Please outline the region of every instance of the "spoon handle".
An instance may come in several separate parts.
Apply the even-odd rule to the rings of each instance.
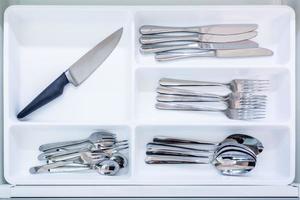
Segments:
[[[218,144],[218,143],[209,142],[207,141],[193,140],[181,138],[176,137],[162,136],[156,136],[153,138],[153,142],[156,142],[170,144],[179,144],[177,143],[186,144],[193,144],[208,145],[212,145],[214,146]]]
[[[149,164],[209,164],[210,162],[210,161],[209,157],[203,157],[205,158],[199,157],[192,157],[174,156],[155,155],[148,156],[150,155],[148,155],[145,160],[146,163]]]
[[[210,157],[208,156],[213,154],[208,154],[208,155],[204,153],[191,152],[179,151],[175,151],[164,149],[158,149],[154,150],[148,150],[146,151],[146,155],[158,155],[173,156],[177,156],[194,157],[205,158]]]

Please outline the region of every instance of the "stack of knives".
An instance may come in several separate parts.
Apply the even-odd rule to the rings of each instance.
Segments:
[[[172,27],[162,26],[144,25],[139,28],[141,35],[139,40],[141,44],[140,51],[142,54],[155,53],[155,59],[158,61],[167,61],[185,58],[198,57],[217,57],[224,58],[245,57],[268,56],[274,55],[272,51],[268,49],[259,47],[259,43],[249,40],[257,36],[256,30],[259,26],[256,24],[218,24],[214,25],[189,27]]]

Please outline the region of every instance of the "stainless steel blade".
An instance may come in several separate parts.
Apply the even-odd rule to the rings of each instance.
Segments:
[[[120,28],[120,29],[116,31],[102,41],[84,55],[69,68],[65,73],[70,83],[71,83],[75,86],[79,85],[84,81],[102,64],[115,48],[119,42],[120,39],[122,35],[123,29],[124,28]]]
[[[235,42],[219,43],[199,43],[199,47],[202,49],[210,50],[215,49],[221,49],[219,50],[226,49],[238,49],[253,48],[257,48],[259,46],[258,43],[255,42],[250,40],[246,40],[242,41]]]
[[[270,50],[265,48],[250,48],[248,49],[243,49],[225,50],[216,50],[215,54],[217,58],[218,57],[222,57],[226,58],[227,57],[246,57],[263,56],[269,56],[273,55],[273,51]]]
[[[257,32],[255,31],[250,32],[244,33],[232,35],[213,35],[207,34],[199,35],[199,41],[202,42],[214,42],[218,43],[227,42],[232,42],[239,41],[248,40],[257,36]]]
[[[217,25],[212,25],[204,26],[200,27],[200,33],[215,34],[227,35],[232,34],[237,34],[249,32],[256,30],[258,26],[257,24],[219,24]]]

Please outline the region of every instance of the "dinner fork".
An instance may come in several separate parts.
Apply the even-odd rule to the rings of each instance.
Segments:
[[[223,112],[228,118],[236,120],[249,120],[260,119],[265,118],[265,109],[255,108],[247,109],[237,108],[239,109],[225,108],[227,109],[210,107],[185,103],[177,103],[169,102],[167,103],[163,102],[159,102],[155,105],[157,109],[166,110],[177,110],[194,111],[198,111],[219,112]]]
[[[167,78],[163,78],[159,80],[159,84],[163,86],[220,86],[229,88],[232,92],[245,92],[249,93],[266,91],[269,90],[270,86],[270,81],[268,80],[247,79],[234,79],[231,81],[227,83],[216,82],[200,81],[187,80],[175,79]]]
[[[156,89],[159,94],[157,97],[157,101],[162,102],[222,102],[226,104],[230,108],[236,108],[234,109],[241,108],[246,109],[255,108],[259,108],[263,109],[266,107],[267,95],[257,95],[245,93],[230,93],[226,95],[221,95],[201,93],[202,92],[183,89],[180,89],[172,87],[166,87],[160,86]]]

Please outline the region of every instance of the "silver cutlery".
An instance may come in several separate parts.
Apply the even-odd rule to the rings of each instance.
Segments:
[[[176,145],[180,145],[184,144],[188,146],[185,147],[190,147],[190,145],[195,145],[206,146],[210,146],[214,148],[212,149],[215,149],[225,143],[232,142],[243,145],[248,147],[257,155],[263,151],[264,147],[261,142],[261,141],[256,138],[249,135],[243,134],[232,134],[227,137],[221,142],[212,142],[200,140],[175,137],[165,136],[155,136],[152,141],[161,144]]]
[[[251,48],[255,48],[259,47],[258,43],[249,40],[246,40],[237,42],[217,43],[210,43],[196,42],[184,44],[172,45],[141,45],[140,50],[141,53],[156,53],[161,52],[174,50],[191,49],[207,50],[222,49],[240,49]]]
[[[88,165],[83,164],[75,166],[68,166],[68,163],[71,163],[71,161],[59,163],[54,163],[36,167],[32,167],[30,170],[31,175],[32,174],[47,173],[71,173],[76,172],[93,171],[97,171],[99,174],[106,175],[110,176],[115,175],[120,171],[120,167],[118,163],[116,161],[112,160],[105,160],[103,161],[98,163],[94,165]]]
[[[192,95],[170,94],[164,94],[162,93],[158,94],[156,98],[158,102],[191,102],[194,104],[206,102],[218,102],[224,104],[227,108],[236,109],[266,109],[267,98],[266,95],[255,95],[244,93],[230,93],[227,95],[219,95],[204,93],[202,94],[197,92],[197,94]]]
[[[29,172],[33,174],[42,173],[48,173],[92,171],[98,171],[99,174],[108,175],[114,175],[119,172],[120,169],[128,166],[128,160],[124,154],[120,152],[129,148],[128,140],[118,140],[115,134],[105,131],[93,132],[88,138],[82,140],[68,141],[44,144],[39,147],[39,150],[44,151],[38,156],[38,160],[44,161],[48,164],[32,167]]]
[[[184,156],[203,157],[212,156],[217,153],[227,149],[234,150],[242,151],[251,155],[255,158],[259,153],[253,151],[251,147],[236,142],[229,139],[225,139],[223,142],[214,146],[214,149],[199,148],[194,149],[192,148],[182,146],[166,144],[156,143],[157,142],[148,143],[146,147],[146,154],[155,155],[174,155],[178,156],[179,155]]]
[[[66,147],[69,147],[75,145],[80,145],[84,143],[89,143],[91,144],[108,141],[115,141],[116,136],[114,134],[100,131],[101,132],[95,132],[90,135],[87,139],[74,141],[70,141],[54,143],[50,143],[41,145],[39,148],[40,151],[48,151],[52,149],[53,149],[56,151],[55,149]]]
[[[58,159],[58,158],[62,159],[66,157],[64,156],[71,156],[79,154],[79,153],[88,151],[93,152],[104,153],[109,155],[113,155],[112,154],[129,148],[129,146],[127,140],[125,141],[127,142],[123,142],[114,146],[104,148],[100,148],[96,146],[93,144],[89,144],[89,146],[85,146],[85,147],[68,150],[59,151],[55,152],[49,152],[51,153],[45,152],[43,153],[38,156],[38,159],[41,160],[46,160],[44,159],[50,160],[54,158]]]
[[[196,52],[172,52],[168,51],[164,52],[160,52],[155,55],[155,59],[158,61],[168,61],[181,59],[185,58],[200,57],[207,57],[228,58],[232,58],[251,57],[268,56],[272,56],[274,52],[270,50],[265,48],[249,48],[247,49],[238,49],[218,50],[212,50]]]
[[[145,162],[148,164],[211,164],[224,175],[228,175],[232,176],[239,175],[243,175],[249,172],[255,168],[257,160],[257,155],[261,153],[264,147],[259,140],[251,136],[243,134],[232,134],[227,137],[221,142],[218,143],[199,140],[165,136],[156,136],[153,138],[153,142],[148,143],[146,149],[146,155]],[[200,149],[205,146],[214,147],[212,150],[208,151]],[[190,148],[190,145],[200,145],[200,148]],[[179,145],[185,145],[183,146],[177,146]]]
[[[167,103],[163,102],[159,102],[154,106],[158,109],[163,110],[172,110],[191,111],[195,111],[216,112],[221,112],[225,114],[229,119],[238,120],[250,120],[261,119],[265,118],[267,112],[263,109],[234,109],[228,108],[224,109],[222,108],[208,107],[186,103],[176,102],[178,103],[169,102]]]
[[[266,91],[270,89],[270,82],[269,80],[249,79],[234,79],[229,82],[226,83],[220,82],[199,81],[191,80],[173,79],[171,78],[163,78],[159,80],[159,84],[162,86],[191,86],[219,86],[224,87],[229,89],[233,92],[252,93],[258,92],[262,92]]]
[[[225,43],[249,40],[257,36],[257,32],[253,30],[253,32],[242,33],[233,35],[221,35],[203,34],[183,35],[172,36],[160,35],[142,35],[139,40],[141,44],[147,45],[151,44],[162,43],[178,41],[192,41],[196,42],[217,43]]]
[[[255,158],[248,154],[243,152],[235,151],[227,151],[229,152],[224,152],[220,154],[212,159],[208,157],[204,158],[196,157],[172,156],[156,155],[147,156],[145,160],[146,164],[211,164],[215,166],[217,170],[218,170],[224,175],[228,175],[232,176],[243,175],[249,172],[255,168],[257,162]]]
[[[216,24],[214,25],[199,26],[187,27],[177,27],[163,26],[145,25],[141,26],[139,30],[141,34],[158,34],[162,33],[179,32],[190,32],[194,33],[213,34],[222,34],[220,35],[237,34],[241,33],[250,32],[256,30],[258,26],[257,24]]]

